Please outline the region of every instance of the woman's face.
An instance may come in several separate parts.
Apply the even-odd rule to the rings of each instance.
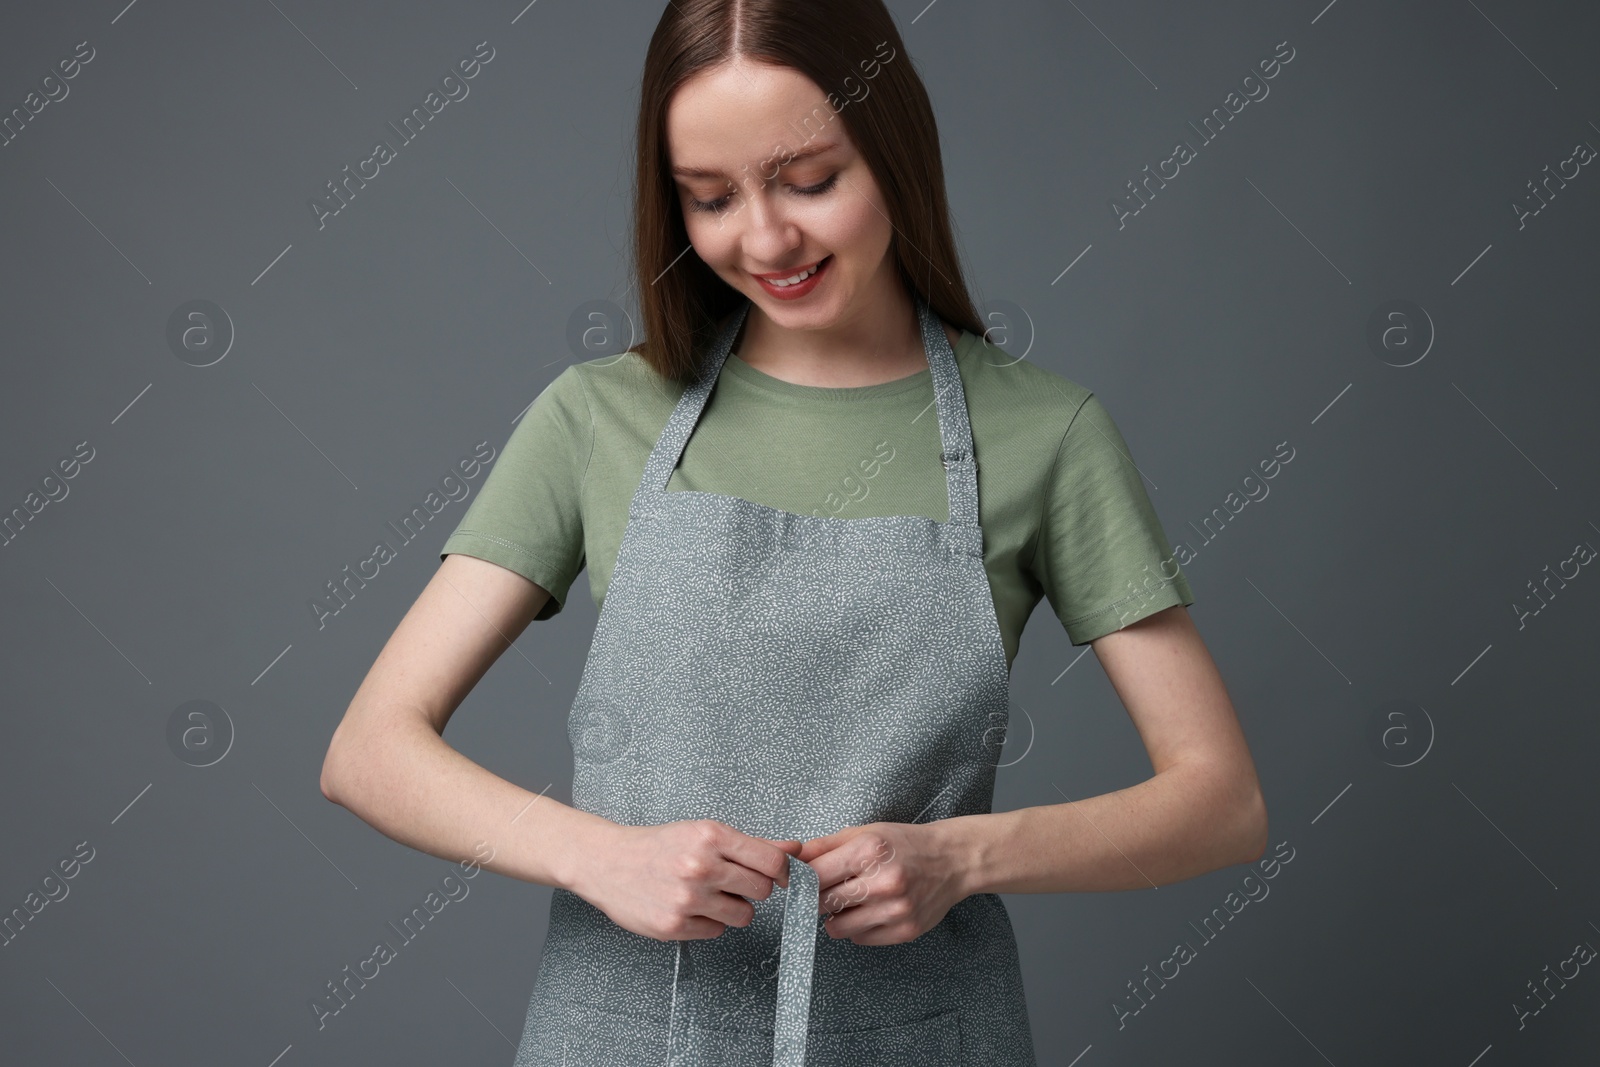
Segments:
[[[691,245],[705,263],[781,328],[814,330],[865,322],[888,306],[896,276],[888,252],[892,230],[884,200],[868,166],[817,85],[797,70],[739,59],[729,65],[703,72],[679,87],[668,106],[667,135],[673,174]],[[815,277],[787,289],[761,279],[789,277],[822,263]]]

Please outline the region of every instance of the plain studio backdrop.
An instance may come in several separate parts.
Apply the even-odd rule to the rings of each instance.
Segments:
[[[1277,864],[1234,867],[1156,891],[1011,897],[1040,1064],[1572,1064],[1600,1038],[1595,748],[1596,488],[1597,15],[1576,5],[1460,2],[1206,5],[890,0],[909,53],[933,97],[967,278],[1000,347],[1092,388],[1116,418],[1197,596],[1191,612],[1224,673],[1261,772]],[[4,589],[0,1030],[8,1063],[510,1063],[539,959],[550,889],[456,866],[394,843],[318,792],[328,737],[377,651],[438,565],[437,552],[494,462],[464,478],[460,462],[499,451],[524,408],[568,364],[605,354],[581,329],[589,311],[636,310],[626,262],[637,82],[657,3],[111,3],[7,10],[0,35],[5,371],[0,403],[0,582]],[[1073,800],[1130,785],[1151,773],[1141,743],[1089,649],[1073,647],[1044,601],[1022,639],[996,810]],[[557,619],[532,624],[463,704],[445,739],[527,789],[565,800],[571,779],[566,717],[597,614],[582,580]],[[386,539],[397,551],[352,594],[328,597]],[[433,93],[450,100],[407,140],[396,129]]]

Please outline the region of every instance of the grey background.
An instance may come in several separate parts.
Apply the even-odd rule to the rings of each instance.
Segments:
[[[1237,866],[1152,892],[1007,896],[1020,940],[1040,1063],[1582,1063],[1593,1055],[1600,980],[1583,971],[1520,1028],[1514,1006],[1581,942],[1597,943],[1593,669],[1600,579],[1585,567],[1535,615],[1528,585],[1600,535],[1594,456],[1596,183],[1591,164],[1520,228],[1512,204],[1580,141],[1600,146],[1592,6],[1542,3],[1124,5],[894,0],[891,8],[934,101],[969,279],[1011,349],[1096,391],[1120,423],[1171,539],[1190,543],[1195,618],[1226,679],[1260,767],[1272,829],[1294,858],[1263,884]],[[483,873],[322,1029],[308,1005],[450,872],[452,864],[396,844],[321,796],[317,779],[328,738],[381,645],[437,566],[436,552],[467,506],[453,502],[320,631],[307,604],[484,439],[498,449],[531,399],[570,362],[568,319],[587,300],[630,301],[625,260],[637,76],[659,4],[214,4],[9,8],[0,37],[0,113],[10,113],[85,38],[97,54],[1,153],[6,384],[0,404],[0,508],[9,513],[82,440],[95,456],[0,554],[5,601],[2,914],[10,914],[82,840],[95,855],[0,953],[4,1061],[21,1063],[510,1063],[538,962],[549,889]],[[1151,773],[1142,746],[1093,656],[1072,646],[1043,602],[1013,670],[1013,731],[995,809],[1062,802],[1129,786]],[[571,768],[564,719],[596,616],[582,579],[561,616],[530,627],[456,713],[446,740],[499,775],[564,799]],[[354,200],[320,230],[307,204],[483,40],[496,57]],[[167,343],[168,319],[191,300],[215,301],[232,325],[226,357],[196,368]],[[1190,130],[1284,40],[1297,54],[1211,145]],[[1108,202],[1183,138],[1197,157],[1120,230]],[[1195,530],[1282,441],[1295,458],[1210,542]],[[1183,939],[1198,955],[1122,1028],[1112,1006]],[[1271,888],[1207,943],[1192,928],[1246,883]],[[1396,298],[1419,305],[1386,349],[1367,344],[1368,322]],[[197,699],[221,709],[188,745],[168,739],[175,709]]]

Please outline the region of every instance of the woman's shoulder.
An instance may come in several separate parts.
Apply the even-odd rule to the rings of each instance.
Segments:
[[[1004,349],[982,337],[963,331],[956,353],[965,391],[975,419],[983,413],[1007,415],[1011,419],[1039,426],[1055,426],[1059,434],[1093,395],[1091,390],[1065,375],[1030,358],[1033,353],[1017,353]]]
[[[638,351],[631,351],[579,361],[568,366],[546,388],[557,400],[567,406],[583,406],[594,423],[637,422],[660,424],[673,409],[685,388],[683,383],[662,378]]]
[[[591,402],[613,403],[619,400],[630,407],[657,397],[675,403],[683,394],[683,384],[664,378],[637,352],[630,351],[574,362],[554,378],[549,387],[572,397],[583,395]]]

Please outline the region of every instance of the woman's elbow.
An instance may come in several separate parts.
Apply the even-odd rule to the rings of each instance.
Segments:
[[[332,760],[332,748],[325,757],[320,776],[320,787],[322,794],[326,799],[335,803],[340,803],[337,796]]]
[[[341,753],[340,733],[337,728],[329,744],[320,773],[320,788],[323,795],[329,801],[343,805],[344,801],[341,797],[342,784],[341,779],[342,764]]]
[[[1263,797],[1257,785],[1240,807],[1238,822],[1242,853],[1236,863],[1254,863],[1264,855],[1267,849],[1269,832],[1267,814]]]

